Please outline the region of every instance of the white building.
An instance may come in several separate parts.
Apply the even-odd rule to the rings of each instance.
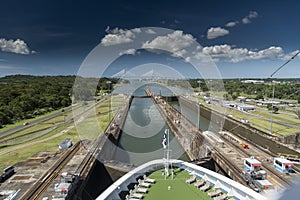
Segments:
[[[255,106],[246,104],[236,104],[237,109],[241,111],[254,111],[255,110]]]

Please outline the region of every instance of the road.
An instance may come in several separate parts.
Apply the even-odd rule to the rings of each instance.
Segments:
[[[82,112],[80,112],[80,115],[82,115],[75,118],[77,118],[72,125],[69,126],[65,129],[56,134],[44,139],[36,141],[23,144],[17,146],[0,152],[0,156],[26,147],[30,147],[29,146],[41,143],[51,140],[65,134],[74,128],[75,128],[75,124],[78,124],[84,121],[87,116],[93,109],[91,108],[93,108],[101,102],[97,102],[97,103],[92,105],[86,109]],[[34,122],[39,121],[36,123],[38,123],[42,122],[39,120],[37,120]],[[72,109],[73,108],[68,108],[67,112],[68,111]],[[59,113],[55,114],[57,116],[62,113]],[[46,118],[45,120],[41,120],[43,121],[47,120]],[[34,125],[36,124],[32,124],[32,126]],[[51,116],[46,116],[49,117]],[[47,118],[50,119],[52,118]]]
[[[21,125],[16,127],[3,132],[0,132],[0,137],[3,136],[17,132],[31,127],[40,123],[51,119],[59,116],[65,114],[65,112],[71,111],[74,107],[70,106],[70,107],[64,109],[64,112],[60,112],[49,115],[33,121],[26,125]],[[75,107],[78,107],[79,105]]]
[[[239,110],[234,108],[230,108],[223,106],[219,103],[213,101],[212,100],[210,105],[205,105],[214,110],[215,110],[213,106],[212,105],[221,107],[225,109],[234,109],[236,111],[246,115],[250,116],[254,118],[263,120],[271,123],[271,119],[248,112],[242,111]],[[273,118],[272,123],[275,124],[276,124],[287,127],[287,128],[300,129],[300,126],[296,124],[292,124],[275,120]],[[191,98],[187,98],[190,100],[195,102],[195,99]],[[200,97],[194,96],[192,97],[196,97],[198,98]]]

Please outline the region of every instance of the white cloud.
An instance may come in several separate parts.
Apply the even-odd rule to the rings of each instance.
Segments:
[[[299,52],[300,52],[299,50],[295,50],[295,51],[289,53],[284,56],[285,61],[286,60],[290,59],[294,56]],[[300,61],[300,54],[297,55],[297,56],[292,59],[299,59]]]
[[[190,62],[191,61],[191,57],[186,57],[185,60],[186,62]]]
[[[203,55],[210,55],[213,59],[213,60],[217,61],[221,60],[234,63],[240,62],[248,60],[270,59],[284,59],[285,56],[281,47],[278,47],[272,46],[268,48],[259,51],[249,50],[246,48],[236,48],[227,44],[222,45],[208,46],[203,48],[202,51],[195,55],[195,58],[199,59],[203,58]]]
[[[139,28],[135,28],[130,31],[137,33],[141,33],[141,29]]]
[[[19,70],[22,68],[20,67],[12,66],[4,65],[0,65],[0,70]]]
[[[34,53],[34,51],[30,51],[29,47],[28,46],[23,40],[19,39],[14,40],[10,39],[11,40],[7,40],[4,38],[0,38],[0,50],[6,52],[10,52],[18,54],[27,54]]]
[[[251,19],[253,19],[258,17],[258,13],[255,11],[250,11],[248,15],[242,18],[241,22],[244,24],[246,24],[251,23]],[[229,22],[224,26],[228,27],[232,27],[236,26],[239,22],[240,21],[231,21]]]
[[[142,48],[149,49],[155,49],[168,51],[173,53],[173,56],[182,56],[188,52],[184,49],[190,47],[195,40],[195,39],[192,35],[188,34],[183,34],[183,31],[178,30],[171,33],[166,36],[159,36],[157,37],[151,41],[146,41],[142,46]]]
[[[247,24],[251,22],[249,18],[247,17],[246,17],[242,19],[242,23],[245,24]]]
[[[9,66],[1,66],[0,64],[0,69],[13,69],[13,67]]]
[[[258,17],[258,13],[255,11],[250,11],[249,14],[242,19],[242,23],[245,24],[251,23],[251,20],[249,19],[253,19]]]
[[[284,54],[283,53],[283,49],[280,47],[270,46],[272,47],[270,47],[266,49],[261,50],[257,52],[253,51],[249,51],[248,54],[250,59],[263,59],[267,58],[272,59],[279,58],[283,58]]]
[[[149,34],[156,34],[156,32],[155,31],[151,29],[147,29],[145,32]]]
[[[251,19],[252,18],[257,18],[258,17],[258,13],[255,11],[250,11],[249,15],[247,16]]]
[[[239,22],[237,21],[233,21],[229,22],[224,26],[228,27],[232,27],[236,26]]]
[[[220,27],[212,27],[208,29],[207,34],[207,39],[212,39],[223,36],[229,34],[229,31]]]
[[[110,29],[109,25],[105,30],[108,34],[103,38],[102,37],[101,43],[102,45],[107,46],[115,45],[132,42],[135,37],[136,37],[136,33],[140,33],[141,31],[141,29],[137,28],[131,30],[115,28],[116,29]]]
[[[186,51],[188,50],[183,49],[178,51],[177,51],[173,53],[173,56],[177,57],[181,57],[188,52]]]
[[[136,49],[129,49],[127,50],[126,50],[120,53],[119,55],[135,55],[136,51]]]

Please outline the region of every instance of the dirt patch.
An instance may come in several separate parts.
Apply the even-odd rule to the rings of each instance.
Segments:
[[[24,162],[24,166],[31,167],[36,166],[40,166],[41,164],[41,162],[37,161],[30,161],[25,163]]]
[[[11,180],[17,181],[20,180],[27,180],[33,177],[33,175],[15,175]]]

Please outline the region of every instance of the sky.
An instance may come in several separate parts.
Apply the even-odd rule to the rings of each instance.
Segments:
[[[181,58],[180,65],[182,71],[188,70],[189,61],[193,58],[186,51],[188,47],[196,42],[201,46],[197,52],[209,55],[223,78],[267,78],[280,66],[300,50],[299,25],[300,11],[300,1],[239,0],[175,1],[122,1],[118,0],[110,1],[91,0],[87,1],[55,0],[34,0],[20,1],[22,0],[1,1],[0,24],[0,77],[15,74],[52,75],[70,75],[77,74],[80,68],[92,50],[97,46],[101,46],[102,50],[110,49],[111,44],[118,49],[118,45],[128,45],[139,36],[141,28],[148,27],[158,27],[173,30],[160,41],[154,37],[146,41],[138,48],[168,49],[170,56],[161,55],[170,60]],[[273,77],[280,78],[300,78],[300,54],[277,73]],[[114,64],[119,64],[128,68],[135,65],[137,56],[144,55],[142,51],[128,49]],[[157,52],[153,54],[153,59],[157,58]]]

